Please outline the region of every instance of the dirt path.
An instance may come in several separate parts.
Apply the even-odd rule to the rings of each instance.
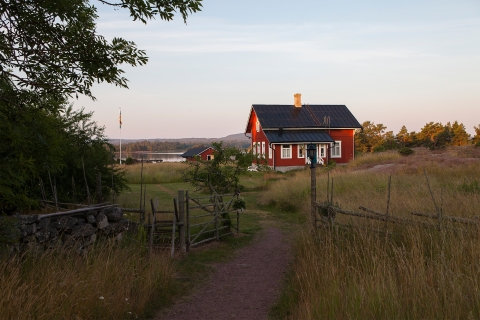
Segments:
[[[170,195],[175,196],[177,195],[176,192],[173,191],[167,188],[160,184],[155,184],[156,188],[157,187],[164,192]]]
[[[197,319],[221,320],[228,319],[267,319],[269,310],[278,297],[284,275],[291,260],[290,246],[281,230],[277,227],[269,225],[257,235],[252,244],[238,250],[234,259],[229,262],[216,265],[216,270],[207,282],[193,293],[175,305],[170,310],[164,311],[157,315],[156,320],[167,319],[171,320],[182,319],[190,320]]]

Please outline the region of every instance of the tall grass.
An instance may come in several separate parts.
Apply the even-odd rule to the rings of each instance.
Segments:
[[[51,251],[39,257],[19,256],[0,260],[0,286],[1,290],[0,301],[1,318],[8,319],[118,319],[143,317],[153,304],[165,301],[165,297],[172,294],[174,269],[171,261],[166,254],[158,253],[149,256],[136,244],[121,246],[112,243],[97,246],[84,255],[80,255],[73,250],[64,252]]]
[[[388,193],[388,175],[392,176],[390,205],[389,214],[400,216],[410,216],[411,211],[430,212],[436,212],[435,206],[430,194],[427,182],[427,176],[436,202],[443,210],[444,214],[465,217],[471,217],[479,214],[480,200],[480,194],[475,187],[480,180],[480,161],[458,165],[454,165],[450,162],[443,163],[431,162],[417,163],[413,165],[398,165],[393,172],[380,172],[367,170],[353,171],[347,168],[331,171],[330,176],[334,183],[334,200],[341,208],[349,210],[358,210],[359,205],[378,211],[385,212]],[[259,201],[263,204],[270,204],[281,210],[297,210],[301,212],[309,212],[310,182],[310,173],[306,170],[298,172],[289,179],[272,182],[268,190],[259,196]],[[317,173],[317,201],[327,201],[327,172],[320,169]]]
[[[302,234],[296,245],[296,256],[291,277],[291,289],[289,302],[284,308],[290,311],[289,319],[444,319],[478,319],[480,315],[480,293],[479,289],[480,262],[480,244],[477,234],[447,233],[442,241],[440,232],[410,227],[405,227],[399,235],[387,237],[366,230],[332,231],[321,230],[316,238],[306,233]]]
[[[478,228],[466,229],[457,224],[446,224],[442,231],[406,226],[396,226],[338,214],[335,221],[354,228],[336,227],[332,230],[319,229],[316,237],[307,232],[300,235],[295,245],[295,257],[290,276],[281,301],[275,315],[292,319],[388,319],[480,318],[480,241]],[[329,171],[334,183],[334,202],[344,209],[358,211],[360,205],[381,212],[386,212],[388,190],[388,176],[392,175],[391,193],[389,214],[411,218],[411,211],[436,213],[425,174],[428,178],[435,202],[441,207],[444,215],[460,216],[470,218],[479,214],[480,202],[480,161],[443,158],[422,155],[416,158],[389,159],[395,165],[378,170],[363,169],[358,171],[359,166],[349,166]],[[280,210],[304,213],[307,218],[310,211],[309,192],[310,172],[306,170],[297,173],[289,179],[272,182],[269,189],[259,197],[262,203],[271,205]],[[319,169],[317,173],[317,201],[327,201],[327,172]],[[385,164],[384,158],[371,157],[367,168],[377,164]]]
[[[152,184],[167,183],[182,182],[183,173],[189,166],[185,163],[161,162],[163,163],[147,163],[143,164],[144,169],[143,174],[143,183]],[[141,170],[142,164],[138,163],[131,165],[125,166],[125,177],[128,183],[133,184],[139,184],[141,177]]]

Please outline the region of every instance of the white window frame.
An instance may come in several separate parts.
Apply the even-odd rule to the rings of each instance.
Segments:
[[[210,161],[214,159],[214,155],[213,154],[211,155],[207,155],[207,161]]]
[[[253,142],[252,145],[252,151],[253,155],[256,155],[257,153],[257,142]]]
[[[263,140],[262,142],[262,148],[261,153],[263,158],[264,157],[265,159],[266,151],[265,147],[265,143]]]
[[[335,141],[335,145],[332,144],[331,149],[331,158],[341,158],[342,156],[342,154],[341,149],[342,151],[341,145],[341,141]],[[336,150],[338,150],[338,155],[336,151]]]
[[[256,131],[259,132],[260,130],[260,125],[259,120],[256,120]]]
[[[321,158],[325,158],[326,156],[326,148],[325,144],[321,144],[320,146],[319,144],[319,150],[318,148],[319,152],[318,157]]]
[[[281,147],[281,158],[284,159],[291,159],[292,157],[292,145],[290,144],[282,144]],[[287,146],[289,147],[286,147]]]
[[[306,149],[305,145],[301,144],[298,144],[297,147],[297,158],[301,158],[301,159],[305,158]],[[301,153],[302,150],[302,155]],[[303,147],[303,151],[302,149]]]
[[[272,159],[273,157],[273,150],[272,145],[269,145],[269,159]]]

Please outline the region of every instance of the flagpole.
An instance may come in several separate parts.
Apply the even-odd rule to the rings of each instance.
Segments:
[[[121,116],[121,108],[119,108],[120,110],[119,122],[120,130],[120,160],[119,162],[121,166],[122,163],[122,145],[121,128],[122,123]]]

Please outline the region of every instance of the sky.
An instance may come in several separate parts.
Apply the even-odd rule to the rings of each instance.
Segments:
[[[388,131],[398,132],[404,124],[409,131],[419,131],[427,122],[462,122],[471,135],[480,123],[480,0],[395,1],[251,0],[203,0],[203,11],[190,15],[186,25],[179,15],[171,22],[159,20],[150,21],[146,24],[131,20],[127,11],[117,10],[93,1],[98,10],[97,31],[107,39],[121,37],[134,42],[150,57],[147,65],[139,67],[122,66],[129,83],[129,90],[106,84],[96,84],[92,89],[96,102],[82,96],[72,101],[75,107],[94,112],[94,120],[105,127],[105,133],[111,139],[198,138],[218,138],[244,131],[252,104],[293,104],[294,93],[302,93],[302,103],[346,105],[360,123],[367,121],[384,124]],[[120,133],[118,117],[121,107],[123,125]]]

